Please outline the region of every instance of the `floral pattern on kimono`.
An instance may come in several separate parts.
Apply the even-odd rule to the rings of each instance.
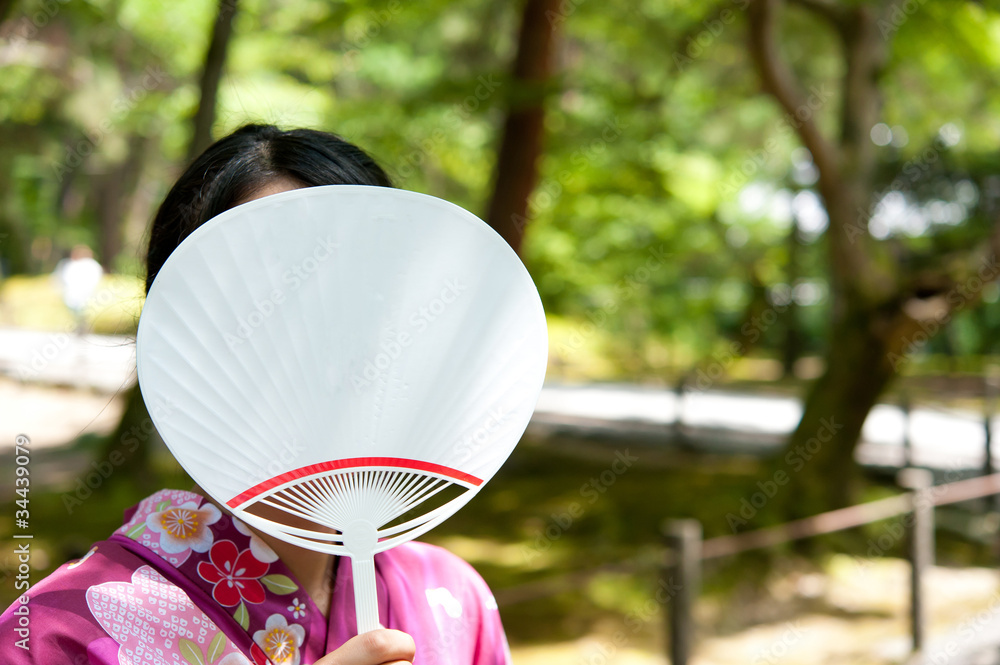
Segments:
[[[213,664],[219,661],[219,665],[250,665],[249,661],[201,610],[197,608],[186,594],[149,566],[142,566],[134,572],[130,582],[108,582],[90,587],[87,592],[87,602],[93,616],[120,646],[118,660],[124,665],[174,665]]]
[[[163,489],[126,512],[125,524],[107,540],[98,543],[80,560],[66,564],[35,585],[0,616],[0,662],[15,665],[309,665],[340,646],[357,633],[350,560],[337,560],[328,616],[323,613],[276,554],[245,525],[193,492]],[[507,665],[510,655],[495,602],[484,582],[467,563],[439,548],[414,541],[375,556],[380,624],[412,634],[417,646],[415,665]],[[17,646],[18,632],[30,611],[30,649]]]

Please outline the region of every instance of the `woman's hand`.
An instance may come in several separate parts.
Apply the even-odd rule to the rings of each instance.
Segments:
[[[414,657],[416,645],[409,634],[397,630],[383,629],[371,631],[354,637],[332,652],[317,661],[314,665],[386,665],[411,664]]]

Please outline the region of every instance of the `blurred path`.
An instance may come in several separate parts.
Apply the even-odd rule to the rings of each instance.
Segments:
[[[596,384],[573,386],[549,384],[542,392],[532,426],[550,428],[559,432],[576,428],[609,433],[631,430],[649,434],[670,435],[675,445],[685,445],[704,452],[764,454],[779,450],[786,436],[793,431],[802,414],[799,399],[789,397],[743,394],[716,390],[684,392],[682,397],[672,390],[615,384]],[[982,416],[974,411],[933,408],[915,408],[911,410],[909,427],[913,464],[943,470],[981,469],[985,463],[985,429]],[[867,466],[892,468],[905,466],[904,435],[906,423],[903,411],[897,406],[882,404],[872,410],[863,429],[863,441],[857,452],[858,461]],[[1000,425],[999,415],[990,423],[994,433]]]
[[[124,399],[110,395],[36,384],[19,384],[11,379],[0,378],[0,449],[12,447],[17,434],[25,434],[30,437],[33,449],[44,449],[60,447],[87,433],[105,434],[114,430],[121,418],[124,408]],[[0,482],[8,479],[0,477]]]
[[[994,593],[989,606],[965,618],[945,634],[933,637],[923,655],[917,654],[906,661],[906,665],[1000,665],[1000,646],[998,638],[1000,634],[1000,595]]]
[[[785,437],[794,429],[801,415],[799,400],[789,397],[742,394],[722,390],[686,391],[681,397],[673,390],[618,384],[561,385],[549,383],[543,391],[530,427],[536,433],[591,437],[637,438],[655,444],[721,454],[765,454],[779,449]],[[30,331],[0,328],[0,374],[30,384],[84,388],[108,395],[134,383],[134,342],[131,338]],[[940,469],[981,469],[984,464],[985,433],[981,415],[971,411],[916,408],[911,412],[910,428],[913,464]],[[868,466],[892,468],[904,466],[904,414],[897,406],[878,405],[869,416],[857,454],[859,462]],[[5,395],[2,419],[4,435],[10,429],[28,430],[19,423],[33,410],[31,390],[19,395]],[[84,414],[79,428],[99,414],[96,408]],[[5,435],[0,446],[12,445]]]
[[[134,339],[126,336],[76,335],[73,331],[55,332],[42,332],[10,328],[0,328],[0,373],[23,382],[90,389],[109,394],[128,387],[135,381],[134,366]]]

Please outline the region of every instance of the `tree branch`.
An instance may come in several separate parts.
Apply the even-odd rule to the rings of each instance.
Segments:
[[[877,15],[870,7],[860,6],[849,14],[847,28],[841,31],[846,67],[844,76],[840,144],[846,153],[843,166],[849,175],[860,183],[870,183],[873,179],[876,162],[875,147],[870,138],[871,128],[881,119],[881,96],[878,84],[887,56],[887,48],[877,28]]]
[[[793,74],[778,52],[779,41],[775,35],[776,11],[780,0],[753,0],[748,7],[750,51],[765,90],[774,97],[786,113],[789,122],[796,130],[801,140],[810,153],[820,173],[820,178],[835,181],[838,177],[839,165],[835,149],[821,133],[816,122],[814,110],[808,104]]]
[[[857,296],[856,304],[876,305],[893,297],[897,287],[894,272],[879,265],[878,252],[866,230],[872,194],[873,151],[867,136],[872,124],[877,121],[880,103],[876,72],[880,70],[886,46],[872,42],[873,16],[864,6],[837,15],[837,28],[843,42],[847,71],[842,83],[841,133],[839,142],[833,142],[823,135],[817,123],[817,113],[828,96],[821,84],[808,99],[802,93],[798,80],[780,55],[776,24],[782,0],[751,0],[748,8],[750,52],[765,89],[786,112],[786,118],[811,154],[819,172],[818,188],[829,217],[828,241],[832,282],[836,307],[842,293],[851,292]],[[819,0],[806,0],[807,4],[829,14],[835,5]]]

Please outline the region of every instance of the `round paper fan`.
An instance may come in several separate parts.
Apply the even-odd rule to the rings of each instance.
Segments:
[[[270,196],[236,207],[210,220],[181,243],[161,268],[146,299],[136,336],[139,385],[157,429],[178,461],[206,492],[240,519],[278,538],[311,549],[353,558],[359,633],[378,627],[373,556],[430,530],[470,500],[497,471],[524,432],[542,387],[547,355],[546,325],[538,294],[520,259],[488,225],[461,208],[430,196],[382,187],[338,185],[302,189]]]

